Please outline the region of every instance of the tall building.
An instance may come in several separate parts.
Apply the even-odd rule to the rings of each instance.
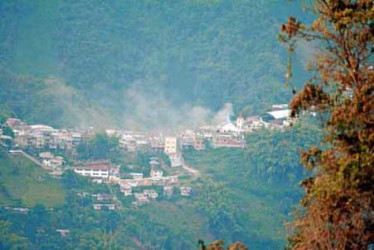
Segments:
[[[178,152],[178,142],[177,137],[166,137],[165,140],[165,153],[168,154],[177,154]]]

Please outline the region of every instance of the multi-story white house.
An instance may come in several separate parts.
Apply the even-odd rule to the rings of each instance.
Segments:
[[[165,140],[165,153],[170,155],[171,154],[177,154],[178,150],[178,142],[177,137],[166,137]]]
[[[92,164],[76,165],[74,168],[74,172],[80,175],[84,176],[88,176],[92,178],[98,178],[102,179],[105,178],[109,178],[110,168],[110,164],[104,163],[100,163],[96,164],[94,163]]]

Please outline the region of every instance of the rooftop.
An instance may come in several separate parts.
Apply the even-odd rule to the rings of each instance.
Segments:
[[[74,168],[87,169],[106,170],[107,170],[111,167],[110,166],[109,164],[89,164],[87,165],[75,165]]]
[[[276,119],[288,118],[290,115],[290,109],[283,109],[285,110],[280,110],[268,112],[266,113],[269,114],[275,118]]]

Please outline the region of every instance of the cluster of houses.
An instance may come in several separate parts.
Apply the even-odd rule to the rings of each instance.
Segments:
[[[40,159],[43,166],[45,168],[48,170],[52,170],[55,175],[62,175],[63,171],[63,168],[66,162],[65,162],[63,157],[59,156],[56,156],[52,153],[48,151],[44,152],[39,153],[38,158]]]
[[[244,139],[244,135],[263,128],[272,129],[281,129],[290,125],[290,111],[287,104],[272,105],[271,110],[263,115],[247,117],[240,116],[233,122],[228,119],[226,123],[215,126],[202,126],[194,130],[187,130],[175,136],[168,136],[158,135],[122,130],[106,129],[106,135],[119,138],[119,145],[121,149],[130,152],[144,151],[156,153],[166,153],[170,158],[172,165],[176,167],[182,165],[181,151],[185,149],[204,150],[209,145],[214,148],[222,147],[239,148],[245,148],[246,144]],[[4,125],[10,127],[14,133],[13,146],[23,149],[30,148],[41,150],[53,150],[57,149],[72,150],[83,141],[92,136],[93,132],[92,128],[85,130],[78,130],[56,129],[46,125],[29,125],[22,121],[16,118],[8,118]],[[2,141],[11,140],[11,138],[1,135],[1,129],[0,133]]]
[[[137,192],[133,194],[134,196],[135,201],[132,202],[132,205],[139,206],[141,206],[150,202],[150,200],[154,200],[158,198],[160,196],[159,195],[156,190],[152,189],[145,189],[147,190],[143,190],[143,192]],[[166,197],[170,197],[173,195],[174,191],[174,186],[163,186],[163,196]],[[190,187],[185,187],[183,186],[179,188],[180,194],[180,196],[191,196],[191,192],[192,188]]]
[[[160,160],[156,157],[151,157],[149,162],[150,168],[149,177],[144,177],[143,173],[136,172],[122,173],[120,171],[120,166],[114,166],[108,161],[82,162],[77,164],[72,167],[73,171],[77,174],[91,178],[96,183],[106,183],[115,185],[119,185],[121,193],[126,197],[129,196],[133,196],[134,200],[133,205],[143,205],[147,203],[151,200],[157,199],[159,194],[153,189],[146,189],[141,193],[132,191],[137,187],[141,187],[162,186],[164,195],[170,197],[173,193],[174,185],[178,184],[179,180],[177,175],[169,176],[164,176],[164,173],[160,166]],[[191,187],[181,187],[180,192],[181,196],[190,196],[191,192]],[[105,206],[109,209],[115,209],[115,207],[110,207],[104,204],[94,204],[94,210],[101,210],[101,207]]]
[[[111,202],[113,199],[113,197],[109,194],[103,193],[99,193],[97,194],[92,194],[91,196],[95,199],[95,203],[92,205],[94,210],[101,210],[104,208],[106,208],[108,210],[116,210],[117,207],[116,204]]]
[[[92,198],[94,202],[93,202],[92,206],[94,210],[101,210],[105,209],[110,210],[115,210],[119,208],[114,202],[113,204],[113,196],[109,194],[105,193],[100,193],[90,194],[86,192],[77,192],[76,195],[81,198],[91,197]]]
[[[78,145],[94,135],[93,129],[81,130],[56,129],[46,125],[29,125],[17,118],[8,118],[2,128],[8,127],[12,129],[14,136],[3,135],[0,128],[0,143],[4,146],[11,148],[13,152],[20,152],[55,174],[60,175],[67,169],[71,169],[77,174],[91,178],[96,183],[107,183],[119,185],[124,196],[134,196],[134,205],[142,205],[158,197],[158,193],[152,189],[144,190],[140,193],[132,191],[136,187],[163,186],[163,194],[170,197],[173,193],[174,187],[179,181],[177,175],[171,176],[164,176],[158,157],[152,157],[149,162],[151,169],[148,177],[144,177],[142,173],[127,173],[127,176],[121,176],[120,166],[114,166],[108,161],[84,162],[77,162],[69,168],[63,158],[52,153],[61,150],[74,152]],[[165,136],[131,131],[108,129],[104,132],[109,136],[118,138],[120,149],[129,152],[151,152],[156,154],[165,153],[169,158],[171,167],[185,167],[182,152],[187,149],[204,150],[208,147],[219,148],[219,147],[246,148],[245,134],[252,133],[260,129],[282,129],[290,125],[290,111],[287,104],[273,105],[270,111],[263,115],[247,117],[240,116],[233,122],[228,119],[226,123],[218,126],[202,126],[193,130],[187,130],[175,136]],[[104,207],[110,210],[116,208],[114,204],[98,203],[93,205],[95,210],[100,210]],[[180,187],[180,196],[187,196],[191,195],[191,187]],[[25,153],[25,149],[33,152],[32,156]]]
[[[141,192],[133,192],[134,188],[138,187],[163,186],[163,196],[169,197],[173,194],[174,186],[179,183],[178,175],[168,176],[164,176],[163,170],[161,169],[159,159],[156,157],[151,157],[149,162],[150,170],[149,177],[144,177],[142,173],[131,173],[127,174],[132,178],[127,178],[123,179],[119,178],[110,178],[110,182],[120,185],[120,189],[124,196],[133,196],[134,198],[133,205],[139,206],[143,205],[147,203],[151,200],[157,199],[159,195],[154,189],[146,189]],[[182,187],[181,192],[182,194]]]
[[[127,175],[132,177],[128,179],[119,178],[118,167],[111,167],[110,163],[100,162],[90,164],[78,165],[73,168],[75,172],[81,175],[89,177],[98,182],[104,182],[111,184],[117,184],[120,186],[120,190],[125,197],[131,196],[133,197],[132,206],[141,206],[147,204],[152,200],[156,200],[159,196],[159,193],[154,189],[148,187],[153,186],[162,186],[163,194],[164,197],[170,197],[173,195],[175,187],[173,185],[178,184],[178,177],[176,176],[164,177],[162,170],[156,169],[152,166],[150,173],[150,177],[144,178],[142,173],[130,173]],[[115,210],[119,208],[113,201],[113,195],[102,193],[90,195],[96,201],[92,204],[93,210]],[[187,186],[183,186],[179,188],[180,192],[180,196],[190,196],[191,194],[192,188]],[[146,189],[141,191],[133,192],[134,187],[142,187]],[[81,197],[89,196],[88,193],[80,192],[76,194]],[[156,162],[155,156],[151,161]],[[85,172],[81,169],[84,165]],[[93,169],[88,173],[89,168]],[[105,168],[105,173],[101,171]],[[110,170],[114,168],[114,172]]]
[[[140,206],[145,204],[149,202],[151,198],[153,200],[158,198],[158,194],[155,190],[151,189],[148,189],[141,192],[134,193],[135,202],[134,200],[132,203],[132,204],[136,206]]]
[[[93,201],[92,208],[97,211],[104,210],[113,210],[120,209],[121,206],[115,203],[114,197],[110,194],[104,193],[90,194],[86,192],[78,192],[76,196],[83,197],[92,197]],[[144,189],[144,190],[133,193],[133,200],[131,204],[134,206],[141,206],[146,204],[153,200],[159,199],[159,193],[154,189]],[[167,198],[172,196],[174,193],[175,186],[164,186],[162,192],[163,196]],[[191,196],[192,187],[185,187],[183,186],[179,188],[180,196]]]
[[[30,125],[16,118],[8,118],[4,125],[10,127],[14,133],[14,137],[13,146],[21,148],[48,149],[54,150],[58,149],[67,150],[71,150],[79,144],[83,140],[88,137],[93,133],[92,130],[82,131],[62,129],[60,130],[53,128],[50,126],[39,124],[34,125]]]
[[[178,166],[183,164],[183,160],[180,156],[180,152],[184,149],[204,150],[209,145],[214,148],[224,147],[235,148],[245,148],[246,144],[244,139],[244,135],[263,128],[270,129],[281,129],[290,126],[290,111],[287,104],[272,105],[271,110],[263,115],[246,117],[241,116],[237,117],[236,121],[232,122],[228,120],[227,122],[218,126],[202,126],[194,130],[187,130],[173,137],[169,137],[149,135],[138,132],[108,129],[106,131],[107,135],[118,137],[121,149],[131,152],[142,151],[147,151],[157,153],[165,152],[169,156],[173,166]]]

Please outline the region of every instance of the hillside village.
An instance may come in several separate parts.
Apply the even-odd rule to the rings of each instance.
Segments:
[[[214,148],[225,147],[242,149],[246,147],[245,134],[254,133],[260,129],[281,129],[290,126],[290,111],[287,104],[273,105],[271,111],[261,116],[244,117],[239,115],[233,123],[228,118],[226,123],[215,126],[209,125],[187,130],[177,135],[170,136],[158,135],[133,131],[109,129],[104,130],[107,136],[118,139],[120,150],[128,153],[147,152],[155,155],[164,154],[169,158],[169,165],[158,157],[154,156],[149,158],[150,170],[146,178],[143,173],[135,172],[120,172],[121,166],[114,165],[107,159],[95,161],[77,161],[76,156],[77,147],[95,135],[93,128],[85,129],[56,129],[46,125],[30,125],[16,118],[8,118],[2,126],[1,135],[1,145],[7,148],[11,154],[24,156],[46,170],[55,178],[60,178],[65,171],[71,170],[80,175],[91,179],[95,183],[101,184],[118,185],[124,197],[132,197],[132,205],[141,206],[157,198],[160,194],[153,187],[161,187],[163,196],[170,197],[178,187],[180,197],[189,197],[193,192],[192,188],[178,178],[185,172],[196,178],[200,172],[184,163],[183,150],[205,150],[210,147]],[[100,210],[104,207],[110,210],[117,209],[115,202],[111,202],[116,199],[109,194],[92,194],[97,202],[93,204],[93,209]],[[70,158],[64,158],[58,154],[61,150],[69,152]],[[9,127],[12,131],[13,137],[4,133]],[[174,170],[172,175],[164,175],[169,168]],[[89,195],[81,192],[79,196]],[[141,191],[137,188],[141,186]]]

